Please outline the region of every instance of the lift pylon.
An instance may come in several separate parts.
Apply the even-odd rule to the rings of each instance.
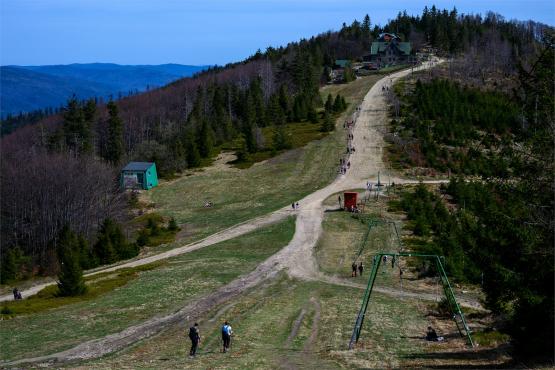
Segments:
[[[471,336],[471,332],[467,324],[463,313],[457,301],[441,261],[443,256],[414,253],[379,253],[374,256],[372,268],[359,312],[356,319],[348,349],[353,349],[359,339],[367,310],[379,267],[384,256],[395,258],[398,262],[399,257],[417,257],[430,259],[435,262],[442,284],[445,295],[448,302],[452,317],[456,324],[460,335],[467,338],[467,343],[474,348],[474,343]]]

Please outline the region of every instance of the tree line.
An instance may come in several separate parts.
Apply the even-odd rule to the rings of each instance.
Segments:
[[[498,130],[512,130],[520,141],[511,145],[524,165],[514,168],[508,182],[502,179],[469,181],[462,178],[453,178],[447,187],[443,185],[441,197],[420,185],[415,191],[402,194],[401,205],[409,217],[414,234],[423,237],[425,242],[418,247],[424,251],[446,256],[449,273],[457,280],[482,284],[486,297],[486,306],[505,320],[501,329],[511,334],[518,352],[526,356],[553,356],[554,322],[554,232],[555,228],[553,195],[555,191],[554,147],[555,103],[552,91],[555,81],[555,56],[552,37],[548,37],[539,56],[529,69],[521,68],[518,78],[519,88],[514,97],[523,114],[517,122],[512,120],[512,114],[504,115],[499,111],[499,120],[487,121]],[[453,140],[446,132],[438,131],[437,140]],[[454,207],[447,208],[445,199],[449,199]],[[472,109],[478,111],[482,109],[476,103]]]

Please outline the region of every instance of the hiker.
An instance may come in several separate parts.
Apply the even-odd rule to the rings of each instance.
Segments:
[[[347,164],[347,168],[350,168],[350,160]]]
[[[189,337],[191,341],[190,357],[194,357],[196,354],[197,349],[201,339],[199,332],[199,330],[198,323],[194,323],[194,326],[190,327],[189,332]]]
[[[443,341],[444,339],[444,337],[440,336],[438,336],[435,330],[430,326],[429,325],[427,331],[426,336],[426,340],[429,341]]]
[[[359,275],[362,276],[364,267],[363,266],[362,262],[360,262],[358,266]]]
[[[231,342],[231,337],[233,333],[232,329],[228,322],[226,320],[223,325],[222,328],[223,352],[225,353],[229,350]]]
[[[17,294],[17,298],[16,299],[18,300],[22,300],[22,295],[20,291],[18,291]]]
[[[19,292],[17,288],[14,288],[12,292],[14,297],[14,300],[18,300]]]
[[[300,203],[296,202],[296,209],[299,209],[299,204]]]
[[[353,262],[352,265],[352,277],[356,277],[357,275],[357,267],[356,262]]]
[[[294,211],[295,207],[295,203],[292,203],[292,208]]]

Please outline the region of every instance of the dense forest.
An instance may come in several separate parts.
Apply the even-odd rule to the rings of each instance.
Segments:
[[[525,132],[522,126],[522,112],[519,104],[509,96],[503,93],[492,91],[482,91],[476,88],[469,88],[445,79],[434,79],[428,82],[417,81],[414,90],[406,97],[406,103],[401,110],[402,119],[393,123],[396,131],[395,143],[400,155],[398,159],[405,166],[431,167],[443,172],[491,177],[507,178],[522,165],[519,156],[514,155],[513,144],[523,141]]]
[[[407,212],[413,232],[422,241],[414,246],[420,250],[446,256],[448,271],[456,280],[481,284],[486,294],[486,304],[494,313],[506,318],[504,330],[511,335],[520,354],[552,356],[554,332],[554,217],[555,172],[554,163],[555,118],[553,87],[555,83],[553,38],[546,35],[541,53],[530,69],[521,68],[518,76],[519,86],[512,97],[497,93],[466,89],[447,81],[434,81],[416,86],[409,107],[415,114],[403,122],[423,147],[423,162],[443,170],[446,165],[460,173],[481,175],[480,179],[453,178],[448,186],[443,187],[440,195],[429,191],[422,184],[413,192],[403,192],[399,206]],[[485,150],[476,157],[459,160],[452,154],[477,141],[484,142],[489,136],[492,143],[505,142],[496,146],[497,150]],[[450,144],[451,152],[431,147],[439,144]],[[430,97],[438,103],[430,106]]]
[[[22,270],[28,273],[55,273],[58,268],[57,247],[59,238],[74,240],[62,233],[65,227],[87,241],[87,247],[90,252],[102,237],[102,226],[107,220],[120,220],[125,216],[126,202],[118,188],[117,178],[121,165],[128,160],[155,161],[162,176],[169,176],[184,169],[199,166],[203,160],[212,157],[222,144],[233,142],[240,160],[269,147],[286,148],[281,131],[284,123],[312,122],[321,125],[323,132],[332,129],[331,114],[345,108],[345,102],[339,97],[333,97],[335,107],[326,109],[318,91],[320,86],[328,81],[329,71],[336,59],[360,60],[368,51],[370,43],[382,31],[398,32],[403,39],[412,41],[415,47],[428,47],[443,55],[471,52],[481,56],[490,52],[487,48],[490,43],[502,40],[506,48],[499,49],[499,57],[509,58],[512,66],[537,54],[540,37],[545,26],[531,22],[507,22],[497,15],[489,14],[484,18],[477,15],[459,15],[456,10],[441,11],[433,7],[424,9],[422,16],[414,17],[403,13],[383,27],[372,25],[370,17],[344,25],[338,32],[328,32],[277,48],[270,47],[241,62],[212,68],[192,78],[182,79],[164,87],[104,104],[93,100],[81,101],[71,98],[61,113],[48,115],[34,124],[20,128],[2,138],[1,228],[2,260],[9,259],[17,277]],[[263,127],[274,127],[276,132],[274,144],[265,142],[261,133]],[[121,252],[122,257],[128,253],[127,241]]]

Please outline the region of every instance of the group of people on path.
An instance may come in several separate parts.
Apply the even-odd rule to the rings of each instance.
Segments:
[[[360,277],[361,276],[362,276],[364,268],[362,262],[359,262],[358,267],[355,261],[353,261],[352,266],[352,277],[357,277],[357,269]]]
[[[198,323],[193,323],[195,324],[189,328],[189,337],[191,341],[190,357],[194,357],[196,354],[199,345],[201,341],[201,337]],[[225,353],[229,351],[231,347],[231,342],[233,331],[231,326],[228,321],[225,321],[221,328],[222,340],[223,345],[222,352]]]
[[[294,201],[292,204],[292,209],[294,210],[299,209],[299,203],[297,202],[295,203]]]
[[[347,130],[347,137],[348,143],[346,150],[346,154],[351,154],[355,152],[355,148],[352,144],[352,140],[354,140],[354,135],[352,130],[354,127],[357,117],[358,113],[360,112],[361,108],[359,105],[355,110],[355,114],[353,114],[352,120],[346,120],[344,124],[343,123],[343,128]],[[340,174],[345,174],[350,167],[350,162],[348,159],[340,158],[340,162],[339,171]]]

